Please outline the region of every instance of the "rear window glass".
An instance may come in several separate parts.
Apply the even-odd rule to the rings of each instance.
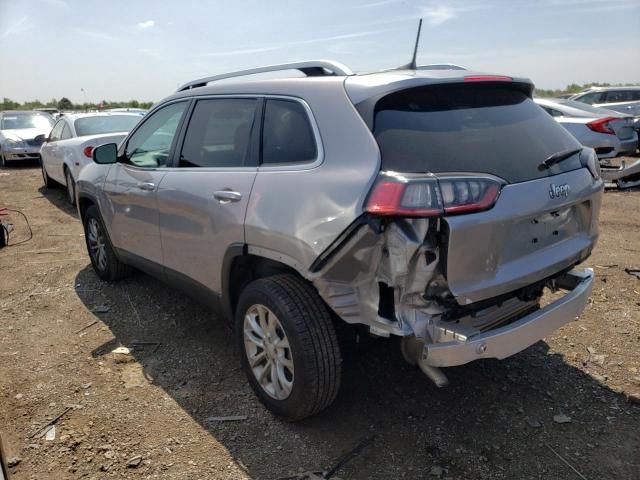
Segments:
[[[525,181],[580,168],[578,156],[561,162],[547,170],[538,168],[540,164],[552,154],[581,146],[572,136],[522,91],[503,86],[471,84],[457,85],[441,85],[411,89],[388,95],[378,102],[375,113],[374,134],[381,150],[383,170],[410,173],[434,173],[457,172],[488,173],[502,178],[511,183]]]
[[[74,124],[78,137],[99,134],[103,134],[121,132],[129,132],[138,122],[143,117],[136,115],[109,115],[105,116],[94,116],[75,119]]]

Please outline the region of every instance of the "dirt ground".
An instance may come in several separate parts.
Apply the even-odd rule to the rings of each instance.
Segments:
[[[597,278],[590,305],[581,318],[525,351],[505,361],[483,361],[447,370],[452,385],[438,390],[419,371],[402,360],[397,343],[375,340],[346,367],[341,392],[335,404],[317,417],[293,425],[274,418],[256,400],[241,371],[228,326],[203,307],[154,279],[140,273],[115,285],[103,283],[92,272],[85,249],[82,228],[62,190],[44,191],[38,165],[0,168],[0,204],[26,213],[33,229],[32,241],[0,251],[0,433],[12,465],[12,479],[276,479],[330,468],[365,439],[371,440],[331,478],[354,479],[640,479],[640,280],[626,273],[624,267],[640,267],[640,192],[606,192],[601,215],[601,237],[596,251],[586,264],[596,269]],[[17,227],[11,241],[18,241],[28,233],[20,216],[10,216]],[[244,420],[220,422],[210,416],[247,416]],[[132,348],[131,355],[111,353],[119,345]],[[53,432],[42,428],[63,412]]]

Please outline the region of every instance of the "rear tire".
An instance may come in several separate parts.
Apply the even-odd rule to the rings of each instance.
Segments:
[[[44,164],[44,162],[41,157],[40,163],[41,161],[41,168],[43,180],[44,188],[48,189],[52,188],[54,186],[53,182],[50,178],[47,173]]]
[[[337,396],[341,379],[341,357],[338,341],[329,310],[313,287],[303,279],[290,274],[281,274],[252,281],[241,293],[236,313],[236,335],[241,354],[242,366],[251,386],[261,402],[273,413],[289,420],[299,420],[316,414],[330,405]]]
[[[87,250],[94,270],[98,277],[106,281],[115,281],[124,278],[130,274],[132,270],[129,266],[121,262],[117,257],[106,232],[101,217],[97,208],[93,205],[86,210],[83,220]]]
[[[68,200],[73,207],[76,203],[75,194],[75,182],[69,169],[65,167],[65,175],[66,185]]]

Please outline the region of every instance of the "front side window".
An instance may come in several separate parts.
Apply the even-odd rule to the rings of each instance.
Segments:
[[[249,152],[250,140],[258,103],[256,99],[244,98],[240,99],[226,98],[199,100],[194,109],[185,136],[184,143],[180,157],[179,167],[204,167],[213,168],[250,166]]]
[[[595,104],[602,103],[604,94],[601,92],[591,92],[575,98],[577,101],[591,105]]]
[[[269,99],[266,103],[264,118],[263,137],[262,164],[271,164],[301,163],[314,161],[317,157],[317,148],[312,128],[307,114],[303,106],[297,101],[274,99]]]
[[[159,109],[146,118],[141,126],[131,136],[128,141],[125,154],[128,162],[139,167],[154,168],[162,166],[166,166],[170,150],[183,114],[186,109],[188,102],[184,101],[168,105]]]

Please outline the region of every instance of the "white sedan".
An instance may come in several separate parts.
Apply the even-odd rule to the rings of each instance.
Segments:
[[[75,180],[83,167],[92,162],[92,151],[94,147],[107,143],[119,143],[143,116],[132,113],[84,113],[65,115],[56,122],[40,151],[43,176],[45,187],[50,187],[55,182],[67,187],[70,203],[75,204]]]

